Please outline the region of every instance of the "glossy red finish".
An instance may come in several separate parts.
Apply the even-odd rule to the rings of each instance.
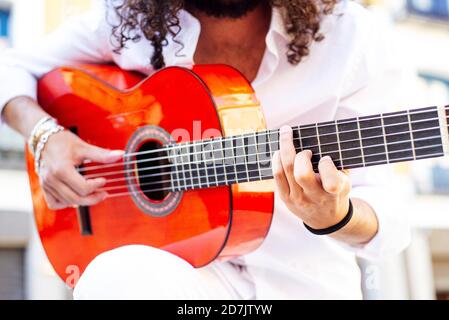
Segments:
[[[232,226],[225,246],[220,254],[220,258],[225,259],[234,258],[252,251],[259,247],[262,243],[269,230],[273,216],[274,204],[274,192],[259,192],[261,191],[242,192],[238,186],[232,186]],[[235,94],[249,94],[254,95],[255,93],[251,85],[243,75],[233,68],[225,68],[215,65],[202,65],[194,68],[194,72],[199,75],[209,88],[213,97],[229,96]]]
[[[242,193],[236,187],[223,187],[184,192],[180,203],[172,213],[164,217],[153,217],[142,212],[136,205],[130,196],[111,198],[90,208],[93,234],[89,236],[81,235],[77,209],[53,211],[47,207],[35,173],[32,156],[27,151],[27,161],[34,206],[36,223],[45,251],[57,273],[65,280],[76,268],[81,273],[94,258],[103,252],[126,245],[140,244],[161,248],[179,256],[196,267],[204,266],[219,257],[231,257],[247,253],[259,246],[270,226],[273,206],[273,193],[248,192]],[[227,92],[226,87],[234,92],[253,92],[247,81],[235,70],[225,66],[198,67],[193,70],[175,67],[167,68],[146,79],[137,74],[124,72],[113,66],[86,66],[81,69],[71,68],[60,68],[46,75],[39,83],[39,101],[43,108],[67,128],[76,127],[78,135],[91,144],[110,149],[125,149],[129,139],[138,128],[149,125],[158,126],[171,133],[176,129],[183,128],[194,138],[193,121],[201,121],[202,129],[214,129],[219,134],[222,130],[214,99]]]

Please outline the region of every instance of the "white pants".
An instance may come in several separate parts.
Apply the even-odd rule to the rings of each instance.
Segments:
[[[74,299],[146,299],[150,300],[157,299],[221,299],[225,300],[249,298],[248,293],[253,288],[252,284],[240,267],[227,263],[215,263],[200,269],[196,269],[183,260],[171,254],[161,250],[145,246],[125,246],[124,247],[104,253],[92,261],[77,284],[74,293]],[[242,294],[241,290],[242,286],[246,293]]]

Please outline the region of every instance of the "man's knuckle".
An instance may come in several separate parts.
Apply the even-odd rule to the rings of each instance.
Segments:
[[[274,177],[277,179],[281,179],[283,176],[283,170],[280,168],[275,168],[273,174],[274,172]]]
[[[81,197],[86,197],[90,194],[91,194],[93,187],[87,184],[83,184],[80,188],[79,192]]]
[[[334,182],[330,182],[332,183],[326,183],[324,187],[327,191],[332,193],[336,193],[340,191],[340,187],[338,183]]]
[[[312,179],[312,174],[308,172],[301,172],[297,173],[297,181],[301,183],[309,183]]]
[[[50,168],[50,175],[54,177],[61,177],[65,175],[66,169],[64,165],[60,164],[56,164]]]
[[[292,161],[287,161],[284,166],[285,167],[285,171],[289,173],[292,173],[294,170],[294,162]]]

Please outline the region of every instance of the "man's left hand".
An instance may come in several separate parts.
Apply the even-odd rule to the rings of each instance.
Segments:
[[[300,218],[309,226],[315,229],[324,229],[337,224],[344,219],[348,212],[349,208],[349,193],[351,189],[351,181],[347,172],[338,170],[330,157],[323,157],[318,164],[319,174],[314,172],[312,162],[312,152],[308,149],[297,154],[293,142],[293,135],[291,127],[282,127],[280,137],[280,151],[276,152],[273,158],[273,172],[275,179],[277,189],[281,198],[285,203],[290,211]]]

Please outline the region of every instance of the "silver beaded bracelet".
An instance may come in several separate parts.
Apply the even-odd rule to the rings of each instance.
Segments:
[[[34,159],[35,167],[35,171],[37,175],[40,175],[41,158],[42,152],[45,147],[46,144],[51,136],[57,133],[61,132],[65,130],[65,128],[61,126],[55,124],[55,126],[44,133],[42,134],[36,147]]]
[[[36,150],[37,144],[39,139],[42,134],[54,127],[58,125],[55,119],[51,117],[45,117],[40,120],[37,123],[34,127],[32,131],[28,140],[28,145],[29,149],[33,154],[34,155]]]

